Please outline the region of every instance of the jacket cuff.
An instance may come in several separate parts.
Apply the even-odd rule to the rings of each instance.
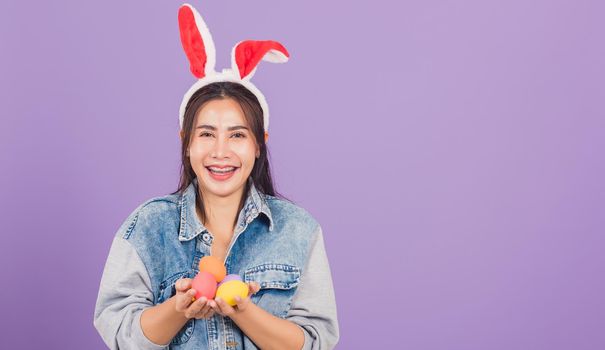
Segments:
[[[133,331],[132,336],[135,344],[140,344],[142,347],[142,349],[149,350],[162,350],[167,348],[170,342],[164,345],[160,345],[155,343],[150,340],[144,335],[140,321],[142,314],[144,310],[139,310],[135,316],[133,324]]]
[[[317,335],[312,327],[311,330],[310,330],[299,324],[294,322],[300,329],[302,329],[304,336],[304,344],[301,350],[315,350],[320,349],[319,343],[318,343],[317,339]]]

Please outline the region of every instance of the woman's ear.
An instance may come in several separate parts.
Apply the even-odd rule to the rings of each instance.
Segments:
[[[268,132],[265,131],[264,135],[265,143],[267,142],[269,136]]]
[[[184,136],[184,130],[181,129],[179,132],[179,134],[181,141],[183,140]]]

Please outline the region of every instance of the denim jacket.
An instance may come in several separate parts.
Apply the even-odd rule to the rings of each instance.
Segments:
[[[175,282],[181,278],[193,278],[198,272],[198,263],[203,256],[209,255],[214,235],[203,226],[196,213],[197,179],[183,193],[152,198],[135,209],[120,227],[113,241],[101,281],[95,311],[94,324],[105,342],[112,349],[258,349],[230,318],[216,314],[208,319],[190,319],[168,344],[155,344],[145,337],[140,326],[141,313],[147,308],[161,303],[175,295]],[[269,313],[297,324],[303,330],[305,337],[304,349],[332,349],[338,341],[339,333],[334,292],[320,224],[307,212],[289,201],[260,193],[250,180],[250,188],[243,207],[239,214],[233,238],[228,248],[225,263],[228,274],[239,274],[246,282],[257,281],[262,289],[251,297],[251,301]]]

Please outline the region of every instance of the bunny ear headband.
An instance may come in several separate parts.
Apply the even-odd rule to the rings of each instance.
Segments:
[[[231,53],[231,69],[224,69],[219,73],[214,70],[216,54],[213,40],[207,27],[197,10],[188,4],[184,4],[179,8],[178,17],[181,41],[190,65],[192,74],[199,79],[186,93],[180,106],[179,119],[181,130],[187,104],[194,93],[203,86],[216,82],[226,81],[239,83],[248,89],[256,96],[263,110],[263,116],[265,139],[268,135],[269,113],[267,102],[263,95],[250,81],[256,70],[257,66],[261,60],[276,63],[284,63],[288,61],[289,54],[283,45],[278,42],[269,40],[262,41],[250,40],[241,41],[234,46]]]

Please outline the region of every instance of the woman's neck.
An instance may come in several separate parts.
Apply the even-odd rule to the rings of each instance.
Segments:
[[[240,209],[239,210],[241,199],[242,201],[243,190],[241,190],[228,197],[222,197],[207,195],[202,195],[204,202],[204,206],[206,214],[206,221],[203,225],[214,235],[219,235],[223,237],[227,236],[229,237],[233,234],[235,225]]]

